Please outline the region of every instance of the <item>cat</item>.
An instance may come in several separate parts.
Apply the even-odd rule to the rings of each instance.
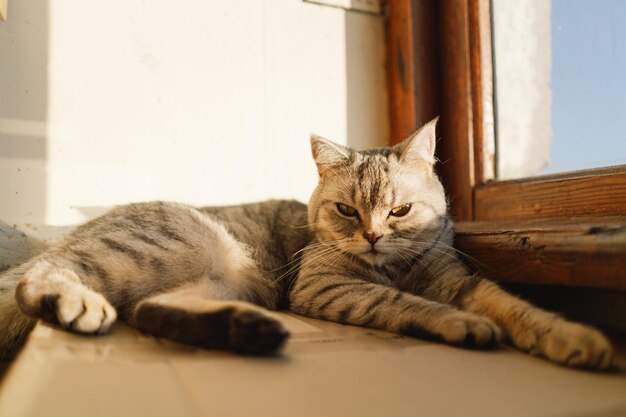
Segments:
[[[447,199],[435,171],[436,118],[398,145],[360,152],[313,135],[310,143],[320,179],[307,206],[295,201],[271,201],[237,206],[198,208],[176,203],[154,202],[123,205],[77,228],[64,241],[0,276],[0,348],[6,353],[20,345],[37,318],[74,332],[90,334],[106,333],[118,316],[145,333],[193,345],[256,355],[279,353],[289,336],[285,328],[265,311],[282,308],[310,317],[375,328],[463,347],[489,349],[506,340],[519,349],[564,365],[594,369],[609,369],[613,357],[611,343],[598,331],[537,308],[503,291],[494,283],[468,271],[453,248],[453,224],[447,212]]]

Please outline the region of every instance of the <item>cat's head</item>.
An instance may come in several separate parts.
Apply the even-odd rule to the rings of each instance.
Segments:
[[[432,236],[447,212],[447,203],[443,188],[433,169],[436,137],[435,130],[437,119],[434,119],[401,143],[396,146],[363,151],[357,151],[314,135],[311,139],[312,152],[319,174],[319,182],[309,202],[309,221],[319,241],[334,245],[341,250],[355,255],[369,263],[378,265],[409,258],[415,250],[415,243]]]

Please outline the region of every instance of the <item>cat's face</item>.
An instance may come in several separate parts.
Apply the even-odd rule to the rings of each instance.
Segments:
[[[419,245],[428,241],[436,231],[447,209],[445,195],[440,181],[433,172],[436,120],[433,120],[401,144],[394,147],[365,151],[356,151],[317,137],[312,138],[313,155],[320,175],[320,181],[309,203],[309,220],[320,241],[357,256],[369,263],[379,265],[411,258],[413,254],[422,249]]]

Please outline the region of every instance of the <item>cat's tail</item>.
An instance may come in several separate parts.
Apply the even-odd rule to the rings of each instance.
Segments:
[[[35,326],[36,320],[26,316],[22,313],[17,304],[15,297],[15,290],[21,278],[32,266],[32,260],[10,269],[4,272],[0,273],[0,359],[9,358],[13,357],[24,342],[31,329]]]

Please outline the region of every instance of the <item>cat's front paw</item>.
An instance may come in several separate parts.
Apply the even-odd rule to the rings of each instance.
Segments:
[[[502,330],[489,318],[466,312],[458,311],[446,317],[445,321],[442,325],[442,329],[441,334],[446,342],[451,344],[469,348],[495,348],[502,339]]]
[[[113,323],[116,319],[116,312],[113,306],[101,295],[88,289],[84,288],[82,291],[73,293],[48,296],[45,303],[52,313],[53,310],[59,323],[65,328],[80,333],[104,333],[108,331]]]
[[[100,294],[74,281],[58,282],[54,285],[47,285],[43,282],[23,280],[16,289],[16,299],[23,312],[28,315],[52,323],[61,325],[65,329],[77,332],[90,334],[107,332],[117,317],[115,308]]]
[[[611,367],[613,360],[613,348],[607,338],[597,330],[577,323],[560,320],[546,332],[538,338],[536,346],[531,349],[531,353],[543,356],[552,361],[565,365],[574,367],[603,370]]]
[[[410,324],[404,327],[399,331],[403,334],[419,338],[435,339],[453,345],[469,348],[476,348],[487,349],[496,347],[502,339],[502,331],[493,321],[486,317],[467,312],[459,311],[452,311],[445,314],[429,323],[424,326]]]

